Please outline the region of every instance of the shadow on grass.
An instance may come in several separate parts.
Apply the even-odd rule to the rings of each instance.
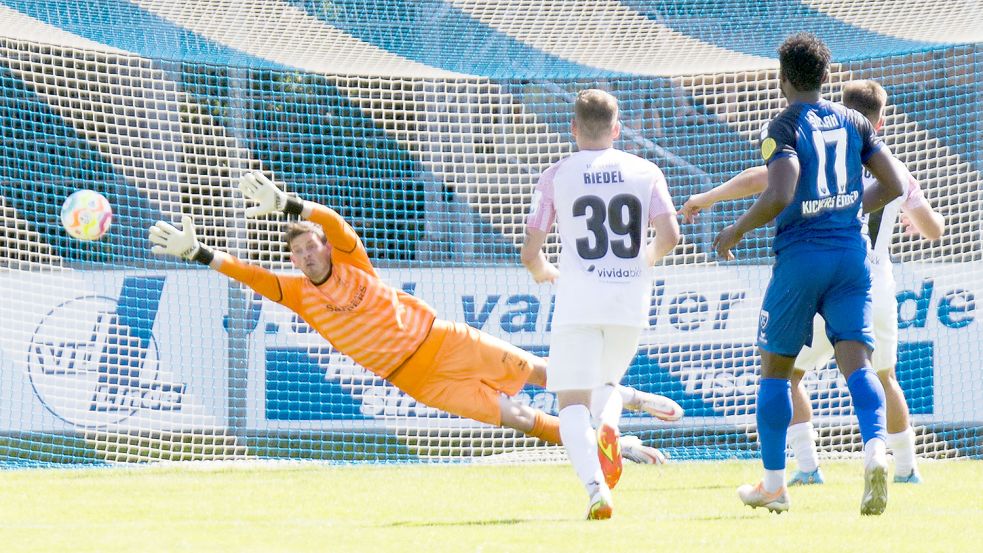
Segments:
[[[691,486],[686,485],[672,486],[662,486],[639,488],[635,488],[631,489],[632,492],[661,493],[665,492],[680,491],[707,490],[736,489],[739,485],[725,484],[707,484],[709,485]]]
[[[472,520],[452,521],[398,521],[378,526],[383,527],[449,527],[490,526],[494,526],[498,525],[509,526],[531,523],[539,524],[545,522],[568,522],[568,519],[560,518],[530,518],[526,519],[514,518],[509,519]]]
[[[733,514],[724,514],[708,516],[686,517],[685,520],[694,521],[726,521],[753,520],[759,518],[767,518],[764,516],[757,516],[757,513],[749,511],[747,512],[741,512]],[[780,517],[783,515],[772,513],[767,514],[774,517]]]

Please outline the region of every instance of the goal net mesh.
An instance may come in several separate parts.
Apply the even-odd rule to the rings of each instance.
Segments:
[[[898,378],[910,407],[920,456],[980,457],[983,427],[982,339],[975,292],[982,292],[981,211],[983,28],[973,2],[790,0],[769,3],[624,0],[500,0],[1,0],[0,10],[0,365],[0,466],[173,460],[304,459],[355,462],[559,459],[558,450],[527,437],[447,415],[413,400],[338,352],[294,314],[207,269],[152,256],[146,230],[156,221],[194,216],[202,242],[274,271],[293,271],[281,239],[285,218],[246,219],[236,179],[250,169],[272,175],[287,191],[338,210],[360,234],[384,280],[431,303],[443,318],[466,323],[541,355],[548,350],[553,299],[551,287],[534,285],[517,259],[537,175],[574,149],[570,128],[572,99],[584,87],[604,88],[619,98],[623,131],[616,146],[657,163],[665,171],[675,206],[760,162],[756,143],[760,130],[785,104],[777,86],[777,47],[786,35],[805,29],[827,41],[835,58],[825,96],[836,101],[846,80],[877,79],[890,94],[882,136],[947,222],[946,236],[934,242],[905,233],[899,221],[892,245],[899,303]],[[656,269],[649,323],[624,384],[676,399],[688,415],[674,424],[626,411],[622,429],[678,459],[750,458],[757,455],[754,409],[760,361],[754,345],[760,302],[771,271],[773,226],[748,235],[727,263],[712,254],[712,238],[750,206],[747,200],[720,204],[682,228],[682,244]],[[822,456],[854,454],[861,446],[845,382],[833,365],[806,375]],[[114,208],[112,228],[100,241],[71,239],[60,223],[61,206],[70,193],[84,188],[102,193]],[[555,414],[555,396],[530,385],[516,398]],[[546,247],[554,260],[559,247],[554,235]]]

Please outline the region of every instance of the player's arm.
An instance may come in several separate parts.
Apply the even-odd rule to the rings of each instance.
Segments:
[[[650,266],[654,265],[672,251],[678,244],[681,237],[679,226],[675,213],[664,213],[657,216],[650,221],[650,226],[655,232],[655,238],[646,246],[646,258]]]
[[[740,199],[759,194],[766,189],[768,182],[768,171],[766,166],[762,165],[746,169],[724,183],[706,192],[693,195],[685,203],[682,209],[682,214],[686,223],[693,223],[700,212],[711,207],[717,202]]]
[[[933,210],[929,203],[925,203],[913,208],[905,209],[902,218],[906,233],[912,234],[916,233],[929,240],[937,240],[942,237],[945,231],[945,219],[941,214]]]
[[[861,161],[876,180],[872,185],[864,189],[862,200],[863,212],[868,213],[879,210],[889,203],[903,194],[907,183],[907,172],[902,164],[897,161],[883,141],[877,134],[872,123],[858,112],[848,109],[847,116],[859,134],[861,141]]]
[[[373,275],[378,276],[369,258],[366,250],[355,230],[334,210],[309,201],[303,201],[304,209],[301,216],[310,221],[320,225],[324,230],[327,239],[334,249],[336,255],[340,254],[348,262]]]
[[[376,274],[359,236],[343,217],[334,210],[316,203],[291,196],[282,191],[276,184],[260,172],[254,171],[241,176],[239,183],[240,190],[246,198],[256,201],[258,205],[247,208],[245,213],[247,217],[257,217],[277,212],[299,216],[321,226],[329,243],[336,252],[348,258],[347,261],[372,274]]]
[[[529,214],[526,221],[527,226],[526,233],[520,252],[520,258],[523,264],[537,283],[550,282],[555,282],[559,275],[558,269],[546,258],[543,248],[547,240],[548,234],[555,220],[555,207],[553,203],[553,177],[556,171],[556,164],[545,171],[540,177],[533,195]]]
[[[943,216],[934,210],[922,192],[918,182],[905,167],[904,169],[907,178],[908,194],[901,206],[902,212],[902,222],[905,234],[918,234],[929,240],[939,240],[945,232],[945,220]]]
[[[554,282],[559,275],[557,268],[546,259],[543,249],[549,233],[536,228],[528,227],[520,252],[521,261],[537,283]]]
[[[649,266],[654,265],[672,251],[678,244],[680,240],[680,231],[676,212],[665,177],[661,170],[656,168],[652,184],[652,193],[649,204],[648,220],[650,228],[655,231],[655,238],[646,245],[645,252],[646,260]]]
[[[258,205],[247,208],[244,215],[253,218],[278,212],[295,215],[319,224],[323,229],[330,244],[341,251],[347,253],[354,251],[360,241],[357,234],[338,213],[331,209],[312,202],[291,196],[282,191],[275,183],[258,170],[244,174],[239,181],[239,189],[246,198],[256,201]]]
[[[743,214],[735,223],[727,227],[715,238],[713,246],[719,256],[727,260],[735,259],[731,251],[740,241],[746,233],[765,225],[779,215],[793,200],[800,170],[798,159],[790,156],[776,159],[770,162],[767,167],[768,185],[748,211]]]
[[[283,302],[283,291],[278,277],[273,273],[260,267],[248,264],[225,252],[214,250],[200,243],[196,236],[195,224],[190,216],[184,215],[180,229],[167,222],[159,221],[149,229],[149,239],[153,243],[152,252],[159,255],[169,255],[190,261],[198,262],[224,274],[248,286],[265,297],[277,302]]]

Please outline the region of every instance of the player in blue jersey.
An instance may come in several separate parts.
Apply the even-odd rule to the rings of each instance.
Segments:
[[[860,113],[822,99],[820,87],[828,78],[830,51],[820,39],[806,32],[789,37],[779,48],[780,88],[790,105],[770,123],[760,148],[768,169],[768,186],[751,208],[715,238],[714,247],[723,259],[734,259],[731,251],[746,233],[777,218],[774,244],[775,264],[760,314],[757,342],[762,361],[761,377],[757,397],[756,420],[765,473],[761,483],[741,486],[737,491],[744,504],[783,513],[790,505],[785,479],[786,432],[792,415],[790,381],[794,360],[803,345],[811,343],[813,317],[819,312],[826,322],[826,333],[834,347],[837,363],[848,384],[864,442],[865,462],[865,488],[861,503],[861,514],[881,514],[887,503],[887,465],[884,440],[885,414],[883,389],[870,364],[873,341],[871,322],[871,287],[866,242],[861,230],[861,207],[868,212],[879,209],[903,193],[903,177],[869,121]],[[862,180],[863,165],[878,181],[865,191]]]
[[[887,428],[886,442],[895,459],[894,483],[921,483],[915,456],[915,437],[905,397],[896,376],[898,319],[895,280],[889,251],[893,232],[900,214],[909,234],[916,233],[929,240],[938,240],[946,230],[943,215],[935,211],[922,192],[917,181],[906,168],[901,168],[907,183],[905,192],[878,212],[866,216],[865,230],[870,242],[868,257],[871,263],[873,324],[875,343],[872,364],[885,391]],[[798,469],[787,485],[823,484],[824,479],[819,466],[809,395],[802,383],[805,371],[825,367],[833,354],[833,347],[823,334],[824,321],[819,315],[814,319],[813,344],[802,349],[797,357],[791,381],[792,387],[793,417],[788,432],[788,443],[798,463]],[[721,201],[744,198],[758,194],[767,187],[767,167],[762,165],[748,169],[712,190],[691,196],[684,204],[682,214],[687,222],[693,222],[700,212]],[[887,101],[887,93],[879,83],[869,80],[847,82],[843,87],[843,104],[860,112],[879,130],[885,121],[883,111]],[[874,177],[864,173],[865,187]]]

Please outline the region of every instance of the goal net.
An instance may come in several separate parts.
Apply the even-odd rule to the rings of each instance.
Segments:
[[[0,5],[0,229],[0,466],[169,460],[306,459],[344,462],[556,458],[536,440],[448,415],[418,403],[340,354],[292,313],[209,270],[152,256],[146,230],[155,222],[193,214],[205,243],[276,271],[293,270],[281,241],[284,217],[247,221],[236,181],[245,170],[264,170],[292,193],[337,209],[356,228],[386,282],[428,301],[441,314],[543,355],[549,342],[553,290],[533,283],[517,260],[534,184],[542,170],[574,150],[568,124],[574,95],[585,87],[605,88],[621,101],[623,132],[616,146],[655,162],[665,171],[675,205],[760,162],[755,143],[761,127],[782,109],[775,50],[786,35],[808,29],[828,41],[835,60],[826,96],[837,101],[844,81],[876,78],[890,93],[883,137],[948,223],[945,237],[934,242],[905,234],[899,222],[892,247],[899,303],[899,379],[910,406],[920,456],[980,456],[983,431],[982,333],[975,293],[982,292],[981,223],[983,29],[972,2],[809,0],[760,3],[627,0],[309,0],[1,0]],[[760,360],[754,346],[760,303],[772,267],[771,227],[747,236],[729,263],[712,255],[711,239],[751,203],[723,203],[683,228],[683,243],[656,269],[649,323],[624,384],[675,398],[688,415],[672,424],[626,412],[623,429],[679,459],[749,458],[757,455],[754,407]],[[860,448],[846,385],[833,366],[806,376],[822,455],[850,454]],[[70,238],[60,223],[60,208],[69,194],[83,188],[104,194],[114,209],[112,228],[100,241]],[[553,394],[527,386],[518,399],[555,414]]]

